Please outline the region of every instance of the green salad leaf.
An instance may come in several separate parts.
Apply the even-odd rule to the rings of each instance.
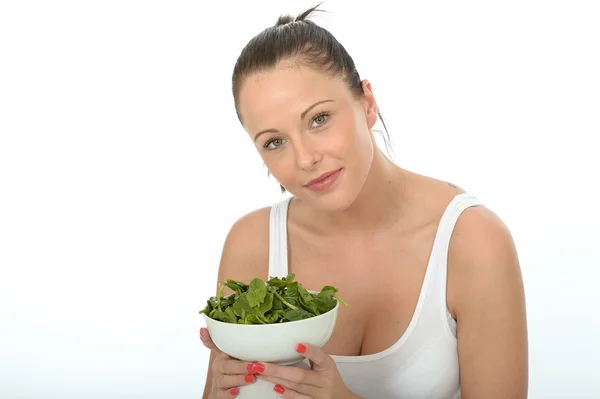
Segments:
[[[325,313],[333,309],[339,301],[348,307],[346,302],[337,295],[338,289],[332,286],[324,286],[319,293],[312,293],[305,289],[299,282],[295,281],[295,274],[291,273],[282,278],[272,277],[266,281],[256,277],[248,284],[230,279],[224,280],[219,286],[218,294],[209,298],[206,307],[199,312],[215,320],[236,324],[268,324],[281,323],[306,319]],[[223,291],[226,286],[235,292],[227,296],[223,296]]]

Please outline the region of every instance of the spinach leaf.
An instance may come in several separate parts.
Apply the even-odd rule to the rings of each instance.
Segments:
[[[255,278],[248,284],[227,278],[220,286],[217,295],[209,298],[204,309],[198,313],[205,314],[212,319],[228,323],[241,324],[268,324],[281,323],[306,319],[331,311],[336,306],[338,301],[348,306],[346,302],[337,295],[338,288],[328,285],[323,287],[319,293],[314,294],[305,289],[300,282],[295,281],[295,274],[291,273],[282,278],[272,277],[265,281],[259,278]],[[227,296],[223,296],[223,290],[226,286],[235,292]]]
[[[315,303],[317,308],[320,313],[324,313],[329,311],[335,307],[337,302],[336,297],[337,288],[329,286],[325,286],[315,297]]]
[[[313,314],[301,309],[296,309],[298,310],[290,310],[286,311],[284,315],[287,320],[291,321],[295,321],[309,318],[313,317]]]
[[[312,294],[308,292],[305,288],[299,285],[298,290],[300,302],[304,309],[314,315],[320,315],[318,310]]]
[[[251,281],[250,286],[247,292],[248,303],[249,303],[251,307],[256,307],[260,305],[264,300],[267,293],[267,287],[264,281],[258,278],[256,278]]]

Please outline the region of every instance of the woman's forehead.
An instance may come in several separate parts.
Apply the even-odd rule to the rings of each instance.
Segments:
[[[263,120],[269,115],[276,113],[295,114],[300,115],[310,104],[327,99],[338,101],[344,100],[348,90],[345,87],[344,82],[327,74],[302,67],[292,67],[290,68],[282,68],[256,73],[246,78],[240,90],[238,107],[246,123],[251,124],[254,119]]]

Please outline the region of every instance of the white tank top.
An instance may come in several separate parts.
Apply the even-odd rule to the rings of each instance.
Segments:
[[[347,387],[356,394],[366,399],[391,398],[414,399],[456,399],[461,397],[456,332],[456,322],[449,313],[446,302],[446,288],[447,262],[449,242],[458,218],[465,209],[482,204],[476,197],[468,193],[463,193],[454,197],[446,209],[439,224],[415,310],[407,329],[397,342],[390,347],[378,353],[362,356],[332,356]],[[287,212],[291,197],[272,205],[270,218],[269,276],[282,277],[288,275]]]

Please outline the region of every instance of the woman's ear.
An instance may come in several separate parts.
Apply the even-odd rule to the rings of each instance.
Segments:
[[[377,104],[374,95],[373,95],[371,83],[366,79],[361,82],[363,90],[363,94],[362,101],[365,112],[367,122],[369,129],[373,128],[377,120]]]

